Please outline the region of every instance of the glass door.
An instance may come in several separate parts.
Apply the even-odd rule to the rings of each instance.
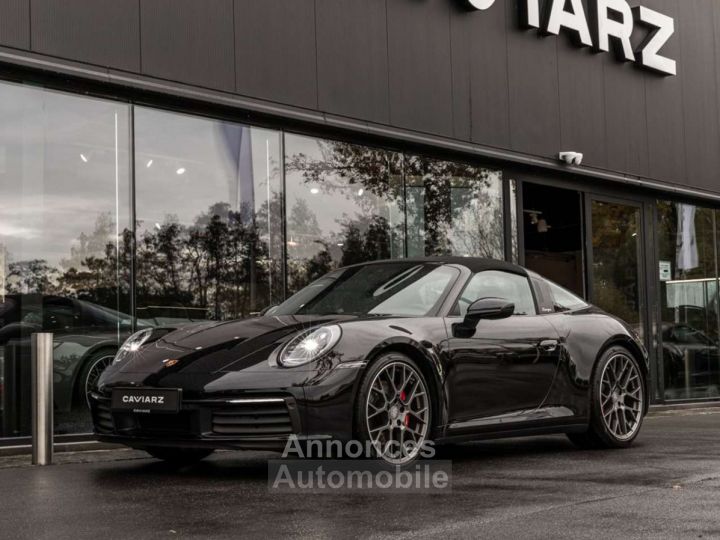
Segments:
[[[608,312],[621,318],[631,325],[644,340],[648,336],[645,298],[645,285],[643,217],[643,208],[641,203],[600,198],[588,194],[586,202],[588,225],[587,253],[589,274],[588,289],[590,300],[596,305]]]
[[[716,210],[673,201],[658,201],[656,225],[658,240],[659,291],[659,335],[661,341],[657,349],[660,361],[662,387],[660,395],[667,401],[720,398],[720,295],[718,284],[717,248],[718,244],[718,214]]]

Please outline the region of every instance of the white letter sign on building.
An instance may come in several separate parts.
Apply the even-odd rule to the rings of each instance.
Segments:
[[[596,24],[596,39],[595,46],[599,51],[610,52],[610,41],[613,37],[620,46],[619,59],[627,61],[635,61],[635,56],[632,48],[631,39],[634,27],[632,12],[630,7],[625,0],[594,0],[593,13]]]
[[[636,21],[650,27],[652,30],[641,47],[637,54],[640,63],[650,69],[663,73],[671,75],[676,75],[677,71],[676,61],[660,55],[660,50],[667,42],[674,33],[675,29],[674,19],[658,12],[645,7],[640,6],[633,9],[634,16]]]
[[[492,6],[495,2],[495,0],[468,0],[472,7],[473,7],[479,10],[483,10],[487,9]]]
[[[565,2],[553,2],[547,24],[545,29],[548,34],[559,35],[561,28],[567,29],[576,33],[580,43],[585,46],[592,46],[593,44],[587,20],[581,0],[571,0],[572,8],[571,12],[565,10]]]
[[[643,6],[631,7],[626,0],[588,0],[589,14],[585,13],[582,0],[546,0],[542,9],[541,0],[520,0],[521,18],[525,26],[537,29],[546,34],[559,35],[562,30],[572,33],[580,46],[587,46],[601,52],[610,52],[612,46],[621,61],[635,62],[644,67],[665,75],[677,75],[677,64],[675,60],[663,56],[659,53],[675,32],[675,24],[673,18]],[[640,44],[637,50],[633,50],[631,38],[636,25],[648,29],[647,38]],[[466,0],[470,7],[477,10],[487,10],[495,4],[496,0]]]

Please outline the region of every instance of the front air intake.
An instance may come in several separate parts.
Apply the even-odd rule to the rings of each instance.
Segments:
[[[286,403],[280,399],[276,401],[239,403],[231,404],[227,408],[213,411],[212,422],[212,430],[214,434],[219,435],[237,437],[271,437],[289,435],[293,432],[292,420]]]

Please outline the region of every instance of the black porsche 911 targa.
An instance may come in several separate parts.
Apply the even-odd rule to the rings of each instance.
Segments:
[[[193,462],[220,448],[282,450],[291,434],[303,439],[357,440],[370,444],[380,458],[394,464],[406,464],[418,458],[422,446],[432,439],[436,444],[510,436],[564,433],[580,447],[627,448],[638,434],[648,406],[646,350],[635,332],[626,324],[536,274],[512,264],[492,260],[450,257],[383,261],[347,267],[325,275],[261,317],[228,322],[201,323],[174,329],[144,329],[129,338],[102,376],[90,402],[97,438],[145,450],[155,457],[175,462]]]

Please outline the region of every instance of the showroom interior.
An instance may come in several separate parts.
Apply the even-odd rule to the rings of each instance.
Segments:
[[[516,2],[473,13],[448,0],[398,0],[381,9],[339,1],[270,9],[248,0],[226,3],[242,7],[248,18],[240,20],[218,2],[202,10],[183,0],[148,12],[104,1],[56,11],[48,7],[28,15],[46,40],[35,40],[23,10],[14,13],[18,35],[0,32],[0,372],[0,444],[21,444],[31,434],[29,336],[38,331],[54,332],[54,390],[57,440],[86,437],[91,428],[84,392],[129,334],[139,328],[256,316],[332,269],[368,260],[443,255],[504,259],[527,266],[629,323],[644,340],[651,358],[651,396],[656,404],[720,399],[720,280],[718,247],[720,196],[715,175],[720,166],[720,129],[712,16],[720,7],[702,3],[682,13],[670,2],[653,2],[675,16],[678,30],[665,52],[678,58],[678,76],[661,76],[577,46],[563,36],[540,36],[517,25]],[[196,20],[206,48],[195,55],[172,29]],[[585,163],[567,166],[556,158],[564,149],[585,152]],[[172,42],[176,57],[166,56],[144,32],[157,32],[157,42]],[[48,30],[53,14],[74,20],[66,29]],[[87,23],[109,32],[83,33]],[[271,29],[269,37],[255,29],[259,24]],[[280,40],[278,57],[270,36]],[[352,31],[358,20],[368,31]],[[682,32],[690,24],[705,31]]]

